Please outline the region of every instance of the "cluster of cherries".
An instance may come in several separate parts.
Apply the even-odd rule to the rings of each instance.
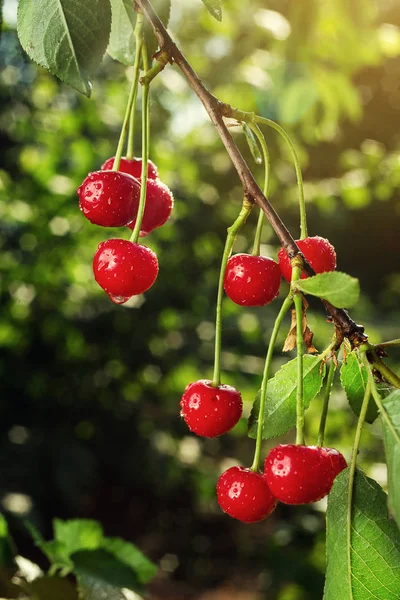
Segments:
[[[289,444],[277,446],[271,450],[265,460],[263,474],[240,466],[233,466],[222,474],[217,483],[217,499],[220,506],[228,515],[246,523],[257,522],[267,517],[274,509],[278,501],[288,504],[303,504],[318,501],[329,493],[335,478],[347,465],[345,459],[337,450],[330,448]],[[224,277],[224,289],[231,300],[242,306],[264,306],[276,298],[279,292],[281,277],[291,281],[291,264],[283,247],[278,254],[279,264],[271,258],[246,254],[236,254],[229,259]],[[226,433],[237,423],[242,414],[242,399],[239,391],[228,385],[213,386],[210,380],[200,380],[187,385],[181,400],[181,414],[190,430],[200,436],[212,438]],[[297,241],[298,246],[316,274],[336,269],[336,254],[333,246],[324,238],[317,236]]]
[[[121,158],[118,171],[113,170],[114,157],[110,157],[102,166],[100,170],[89,174],[78,189],[79,207],[87,219],[93,223],[105,227],[121,227],[126,226],[133,230],[135,226],[138,213],[141,189],[142,160],[138,158]],[[147,246],[119,238],[113,238],[99,244],[93,260],[93,268],[95,280],[103,288],[114,303],[122,304],[132,297],[148,290],[154,283],[158,274],[158,262],[155,253]],[[148,170],[146,186],[146,199],[143,217],[140,227],[140,237],[146,236],[155,229],[161,226],[169,219],[173,206],[173,196],[168,187],[159,180],[157,168],[152,161],[148,161]]]

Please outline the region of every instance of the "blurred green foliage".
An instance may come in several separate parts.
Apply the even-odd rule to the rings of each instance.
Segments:
[[[88,517],[102,522],[105,534],[132,540],[161,567],[153,589],[155,597],[199,598],[205,589],[248,590],[254,600],[316,600],[321,598],[325,564],[323,503],[299,508],[280,507],[272,518],[253,527],[230,521],[217,509],[213,487],[221,471],[235,463],[251,464],[254,442],[247,438],[246,420],[259,387],[267,342],[280,300],[265,309],[243,309],[225,300],[223,332],[223,380],[241,389],[245,404],[244,419],[223,439],[205,440],[191,436],[179,416],[179,399],[188,382],[212,375],[214,314],[217,280],[225,232],[240,210],[241,188],[229,160],[206,115],[176,67],[169,66],[153,83],[151,106],[151,157],[177,199],[171,221],[145,240],[159,257],[160,275],[152,290],[122,306],[114,306],[93,280],[91,262],[98,243],[108,237],[130,233],[94,227],[78,211],[75,190],[86,175],[114,153],[128,93],[130,70],[106,57],[95,82],[92,100],[85,99],[30,62],[21,50],[12,23],[12,5],[5,2],[6,27],[0,44],[0,303],[1,446],[0,461],[0,497],[20,553],[41,560],[21,524],[21,516],[27,517],[50,539],[52,518]],[[222,24],[215,21],[198,1],[173,0],[170,31],[208,87],[223,101],[277,120],[287,128],[298,149],[304,172],[310,234],[327,236],[337,249],[339,269],[359,278],[363,296],[351,315],[365,326],[373,343],[398,336],[400,228],[400,8],[392,0],[346,0],[225,1]],[[271,200],[296,238],[299,232],[295,175],[287,150],[273,132],[266,131],[272,162]],[[355,420],[342,391],[334,391],[326,441],[349,456]],[[385,482],[381,430],[378,422],[366,427],[360,460],[371,476]],[[318,350],[327,347],[332,331],[317,300],[310,299],[309,322]],[[315,399],[307,414],[307,442],[315,442],[322,399]],[[254,213],[239,238],[234,251],[250,249],[257,219]],[[231,131],[260,181],[264,168],[254,163],[240,127]],[[276,258],[277,242],[268,226],[264,229],[263,252]],[[281,331],[273,366],[276,370],[288,359],[279,352],[287,332]],[[388,362],[395,368],[400,364],[400,353],[392,351]]]

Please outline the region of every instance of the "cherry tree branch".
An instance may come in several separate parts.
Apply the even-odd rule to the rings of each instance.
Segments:
[[[224,121],[224,117],[234,116],[234,109],[228,104],[222,102],[211,93],[205,86],[170,36],[151,4],[149,0],[135,0],[136,8],[142,11],[152,27],[162,53],[164,66],[166,64],[165,55],[169,56],[169,62],[174,62],[180,68],[188,83],[202,103],[222,141],[228,153],[241,181],[245,197],[249,202],[258,204],[262,209],[275,232],[281,244],[287,252],[290,258],[300,255],[304,264],[303,269],[310,275],[315,275],[315,273],[300,251],[293,238],[277,213],[258,185],[240,151],[233,139]],[[328,301],[323,301],[326,310],[333,320],[340,337],[347,337],[353,346],[358,346],[367,341],[367,337],[364,333],[364,327],[355,323],[345,310],[334,307]]]

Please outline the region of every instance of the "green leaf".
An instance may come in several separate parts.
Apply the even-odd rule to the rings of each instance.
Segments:
[[[348,540],[347,508],[349,485],[349,469],[345,469],[336,479],[328,500],[327,523],[327,567],[324,600],[397,600],[400,596],[400,534],[395,524],[388,516],[386,495],[376,482],[366,477],[360,472],[356,472],[354,487],[350,546]]]
[[[171,0],[152,0],[151,4],[166,28],[168,26],[170,16],[171,4]],[[147,20],[145,20],[144,27],[144,36],[148,53],[150,56],[154,54],[158,47],[158,43],[157,42],[151,26]]]
[[[0,568],[15,567],[14,556],[14,544],[9,534],[7,521],[4,516],[0,512]]]
[[[258,164],[262,164],[262,156],[258,144],[257,140],[253,132],[248,125],[244,122],[242,122],[242,127],[250,150],[254,160]]]
[[[136,547],[132,544],[120,538],[104,538],[102,545],[102,548],[106,550],[123,563],[127,565],[136,572],[138,580],[142,583],[146,583],[154,577],[157,571],[157,567]]]
[[[343,361],[340,373],[341,383],[353,412],[359,417],[361,408],[368,380],[368,373],[365,367],[360,360],[358,354],[353,351],[346,356],[346,360]],[[369,403],[366,418],[367,423],[373,423],[379,414],[375,402],[371,396]]]
[[[386,459],[388,471],[388,483],[389,505],[400,528],[400,390],[395,390],[388,396],[383,401],[385,413],[382,417],[382,421]]]
[[[221,0],[202,0],[207,9],[212,16],[219,21],[222,21],[222,5]]]
[[[111,57],[126,65],[134,65],[136,45],[134,33],[134,29],[136,21],[136,14],[132,0],[111,0],[111,10],[112,14],[111,27],[111,31],[109,43],[107,50]]]
[[[297,363],[297,357],[284,365],[268,382],[263,431],[263,439],[274,437],[282,434],[295,426],[296,420]],[[304,356],[304,377],[303,381],[304,389],[304,402],[305,408],[309,407],[310,403],[321,389],[326,366],[321,364],[321,359],[317,356]],[[255,439],[257,434],[260,393],[259,391],[250,414],[248,436]]]
[[[30,58],[84,95],[90,96],[91,90],[91,79],[100,64],[108,43],[111,26],[111,9],[109,0],[48,0],[35,1],[29,0],[19,0],[17,20],[18,35],[22,46]]]
[[[117,588],[127,588],[136,591],[142,590],[142,586],[134,570],[133,570],[108,551],[103,549],[85,550],[74,553],[71,557],[75,565],[74,572],[82,583],[84,587],[92,587],[93,582],[105,584]]]
[[[295,283],[296,288],[307,294],[310,294],[326,300],[338,308],[350,307],[356,304],[358,300],[360,291],[358,280],[344,273],[336,271],[322,273],[306,279],[299,280]]]
[[[88,519],[77,519],[65,521],[56,518],[53,522],[55,540],[65,548],[65,552],[69,555],[81,550],[91,550],[99,548],[103,542],[103,531],[101,525],[97,521]]]

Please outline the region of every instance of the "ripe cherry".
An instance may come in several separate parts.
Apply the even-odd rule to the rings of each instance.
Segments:
[[[242,414],[242,403],[241,394],[234,387],[227,385],[220,385],[215,388],[210,380],[199,380],[192,383],[187,386],[180,402],[181,410],[181,414],[190,430],[200,436],[212,438],[224,434],[236,425]]]
[[[122,239],[110,239],[99,244],[93,260],[93,268],[95,279],[99,285],[103,288],[114,302],[120,304],[125,302],[131,297],[142,293],[149,289],[155,281],[158,273],[158,262],[155,253],[147,247]]]
[[[155,229],[161,226],[167,221],[171,214],[174,201],[172,193],[166,185],[159,180],[154,180],[148,179],[146,186],[146,200],[143,218],[141,226],[140,236],[145,236]],[[136,221],[136,217],[128,225],[133,231]]]
[[[334,248],[327,239],[317,236],[306,238],[302,240],[296,240],[296,243],[306,259],[317,274],[335,270],[336,266],[336,253]],[[278,254],[279,265],[283,277],[289,282],[291,281],[292,271],[289,258],[284,248],[281,248]],[[308,276],[303,272],[301,277],[304,279]]]
[[[304,504],[314,502],[321,499],[329,493],[335,477],[346,465],[345,459],[339,461],[336,454],[329,453],[331,449],[313,446],[291,445],[279,445],[272,449],[265,460],[264,475],[272,494],[280,501],[287,504]]]
[[[234,466],[223,473],[219,479],[217,485],[217,501],[222,510],[230,516],[246,523],[251,523],[259,521],[267,517],[276,507],[277,501],[271,493],[264,477],[260,474],[246,468]]]
[[[114,171],[96,171],[87,176],[77,191],[79,198],[79,206],[86,218],[93,223],[99,225],[106,227],[118,227],[126,225],[131,219],[139,201],[140,193],[140,185],[138,180],[128,174]]]
[[[345,459],[341,453],[335,449],[331,448],[324,448],[326,451],[330,459],[334,475],[334,480],[338,474],[347,467],[347,463]]]
[[[229,258],[225,274],[224,283],[224,289],[231,300],[240,305],[245,306],[263,306],[269,303],[276,298],[279,292],[281,274],[278,264],[270,258],[261,256],[255,256],[247,254],[236,254]]]
[[[142,159],[134,157],[131,160],[125,157],[121,157],[119,168],[118,171],[128,173],[134,177],[140,179],[142,170]],[[148,160],[148,179],[158,179],[158,170],[154,163],[150,160]],[[109,170],[113,169],[114,161],[115,157],[111,157],[105,161],[101,168],[103,170]]]

